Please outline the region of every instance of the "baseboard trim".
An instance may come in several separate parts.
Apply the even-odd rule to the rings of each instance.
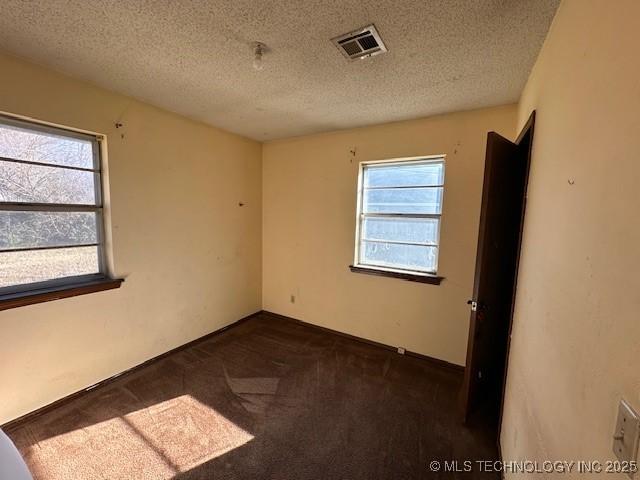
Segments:
[[[96,383],[83,389],[70,394],[53,402],[5,423],[0,428],[6,432],[15,429],[25,422],[44,414],[69,402],[96,388],[105,386],[121,378],[159,361],[172,354],[193,346],[222,333],[256,316],[260,315],[263,311],[258,311],[217,330],[167,351],[117,374]]]
[[[397,347],[392,346],[367,339],[310,323],[302,320],[264,310],[261,312],[266,315],[296,323],[325,332],[337,335],[353,340],[395,352],[397,352]],[[434,366],[448,370],[456,373],[462,375],[464,372],[465,367],[426,355],[410,351],[405,351],[405,355],[419,359],[429,363]]]

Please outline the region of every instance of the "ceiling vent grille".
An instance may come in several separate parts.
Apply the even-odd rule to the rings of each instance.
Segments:
[[[332,41],[345,57],[351,60],[363,59],[386,52],[387,49],[374,25],[371,25],[339,36],[332,39]]]

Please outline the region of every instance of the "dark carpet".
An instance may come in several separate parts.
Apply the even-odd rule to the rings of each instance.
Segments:
[[[445,471],[444,462],[437,473],[430,468],[431,461],[459,461],[458,470],[463,470],[463,460],[494,460],[497,455],[491,431],[485,428],[462,427],[457,404],[462,375],[431,363],[266,314],[261,314],[223,332],[85,394],[64,405],[15,426],[7,432],[19,448],[36,479],[295,479],[363,479],[476,478],[483,475],[476,469],[468,473]]]

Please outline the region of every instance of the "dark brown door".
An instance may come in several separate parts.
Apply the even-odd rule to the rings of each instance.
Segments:
[[[462,396],[465,423],[469,421],[474,412],[482,411],[483,421],[489,421],[496,426],[500,417],[518,263],[528,174],[533,123],[533,117],[515,144],[494,132],[488,134],[475,276],[473,298],[469,301],[471,312],[467,356]]]

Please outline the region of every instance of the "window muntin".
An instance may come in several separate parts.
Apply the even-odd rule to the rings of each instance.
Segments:
[[[355,259],[356,266],[377,269],[422,274],[435,275],[437,271],[444,179],[444,156],[377,162],[364,162],[360,165],[358,205],[357,236]]]
[[[21,120],[0,116],[0,293],[11,293],[105,277],[101,180],[100,144],[95,136]]]

